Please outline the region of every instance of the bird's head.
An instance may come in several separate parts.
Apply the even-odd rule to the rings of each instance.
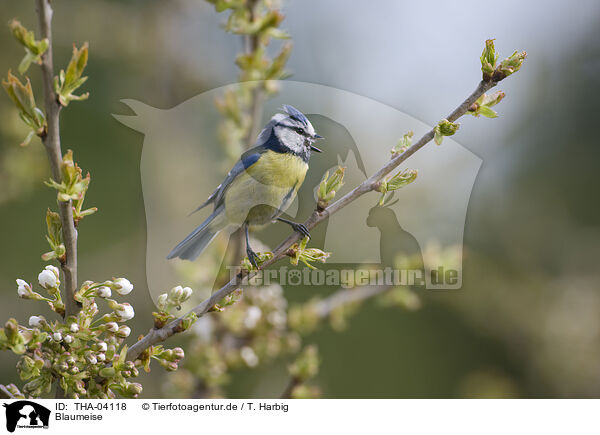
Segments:
[[[316,133],[314,128],[305,115],[290,105],[284,105],[283,108],[286,114],[280,113],[275,115],[273,119],[275,122],[273,129],[276,136],[282,146],[297,154],[304,154],[311,151],[321,152],[321,150],[313,145],[316,140],[323,138]]]

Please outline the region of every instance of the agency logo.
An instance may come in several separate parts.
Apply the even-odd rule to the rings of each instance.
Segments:
[[[14,432],[16,428],[25,429],[48,428],[51,411],[45,407],[32,401],[20,400],[9,404],[2,404],[5,408],[6,422],[6,428],[10,433]]]

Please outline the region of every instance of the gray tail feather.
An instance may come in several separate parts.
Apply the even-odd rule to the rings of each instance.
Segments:
[[[223,215],[223,206],[220,206],[200,225],[182,241],[168,254],[167,259],[178,258],[192,261],[196,259],[214,238],[220,230],[225,227],[225,219]]]

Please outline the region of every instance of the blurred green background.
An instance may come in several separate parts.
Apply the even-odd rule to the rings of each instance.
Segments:
[[[326,327],[306,340],[318,344],[323,363],[317,381],[324,397],[600,397],[600,289],[596,262],[600,255],[600,224],[597,175],[600,151],[596,124],[600,91],[599,5],[595,2],[501,2],[491,10],[480,1],[448,5],[441,2],[345,2],[292,0],[284,3],[284,27],[293,35],[294,49],[289,65],[293,79],[330,85],[374,98],[432,125],[467,95],[479,79],[478,58],[485,38],[496,37],[498,49],[506,56],[511,49],[524,49],[530,54],[522,71],[502,85],[508,96],[498,107],[501,117],[491,122],[467,119],[455,139],[484,160],[472,195],[466,224],[463,288],[457,291],[423,293],[424,308],[410,313],[367,304],[341,334]],[[153,305],[145,287],[145,222],[139,168],[143,136],[118,123],[110,114],[130,112],[118,100],[129,97],[159,108],[170,108],[199,93],[234,81],[237,73],[233,60],[242,42],[219,28],[225,17],[201,0],[143,1],[56,0],[54,4],[55,65],[67,64],[73,42],[90,41],[88,101],[74,104],[62,113],[62,149],[73,149],[79,165],[92,173],[92,184],[85,201],[100,210],[80,227],[80,279],[102,280],[112,276],[127,276],[136,286],[132,301],[137,315],[131,325],[136,335],[149,329]],[[54,203],[53,195],[39,181],[49,175],[44,153],[37,140],[24,150],[17,146],[27,132],[6,96],[0,97],[0,266],[1,318],[12,316],[26,324],[32,305],[16,298],[15,278],[33,280],[43,266],[45,210]],[[284,362],[236,373],[228,393],[233,397],[278,396],[287,383]],[[17,67],[22,51],[5,28],[0,31],[0,72]],[[1,2],[2,23],[16,16],[31,29],[36,22],[33,2]],[[170,375],[157,368],[144,383],[144,397],[159,396]],[[0,362],[0,383],[16,382],[14,354],[4,353]],[[298,298],[293,287],[285,292],[290,299]],[[39,85],[39,72],[32,72],[34,86]]]

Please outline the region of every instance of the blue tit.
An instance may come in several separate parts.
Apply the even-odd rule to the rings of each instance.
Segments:
[[[314,128],[305,115],[292,106],[283,105],[284,113],[275,114],[261,132],[254,147],[245,152],[227,175],[225,179],[196,211],[210,204],[214,207],[211,215],[172,250],[168,255],[167,259],[178,258],[194,261],[220,231],[226,228],[232,229],[244,227],[246,241],[246,252],[251,263],[257,268],[257,256],[250,247],[248,231],[250,227],[260,227],[277,220],[291,225],[294,230],[305,236],[310,236],[306,226],[279,217],[292,203],[305,178],[309,165],[311,151],[322,152],[312,144],[322,137],[315,132]]]

